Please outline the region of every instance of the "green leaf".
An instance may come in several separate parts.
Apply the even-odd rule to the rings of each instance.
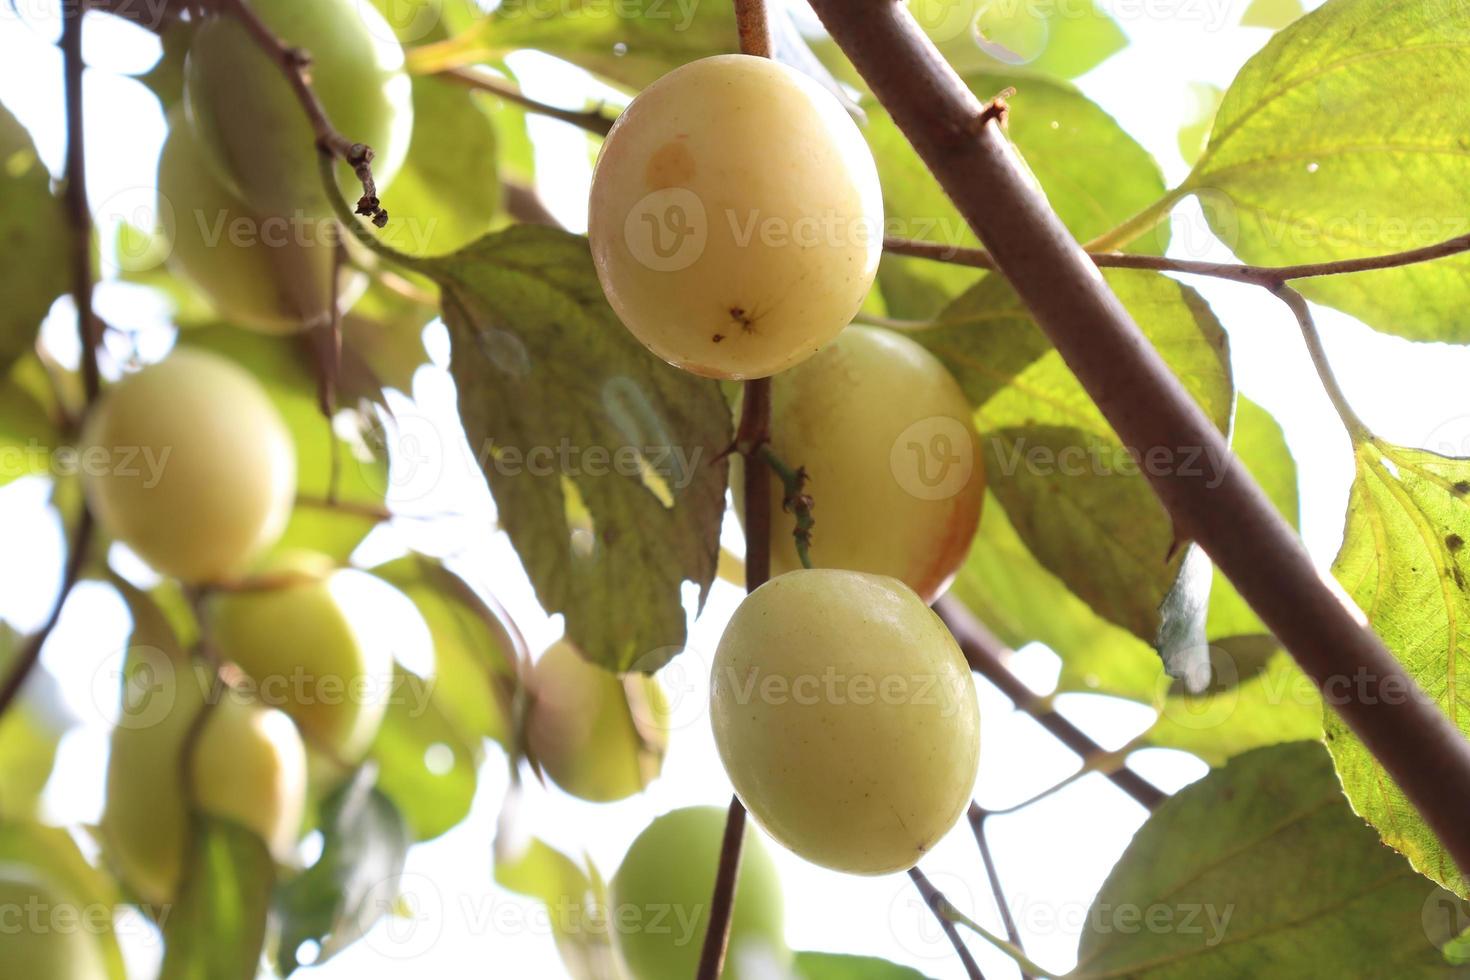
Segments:
[[[1470,72],[1464,70],[1470,39],[1459,0],[1400,3],[1389,0],[1332,0],[1276,35],[1239,73],[1221,105],[1209,146],[1181,190],[1198,193],[1214,232],[1245,261],[1262,265],[1328,261],[1398,252],[1470,232]],[[1303,281],[1298,288],[1309,298],[1347,312],[1379,330],[1416,340],[1469,342],[1470,256],[1460,256],[1400,268]]]
[[[1261,27],[1273,30],[1278,30],[1286,27],[1303,14],[1302,0],[1253,0],[1240,19],[1240,25],[1244,27]]]
[[[738,37],[731,0],[704,0],[695,4],[674,3],[669,0],[627,0],[613,5],[601,0],[567,0],[551,9],[532,0],[505,0],[496,10],[447,42],[424,46],[410,53],[410,70],[423,72],[496,58],[517,49],[537,49],[568,61],[629,90],[640,89],[676,67],[702,57],[738,50]]]
[[[265,844],[252,832],[232,822],[196,815],[192,821],[190,854],[178,902],[173,905],[164,926],[165,954],[159,980],[253,980],[257,975],[264,945],[275,868]]]
[[[1058,690],[1104,693],[1152,704],[1162,684],[1160,659],[1144,640],[1100,617],[1056,576],[1040,564],[1021,539],[994,495],[987,493],[980,528],[966,562],[952,586],[952,592],[1007,644],[1015,649],[1035,641],[1045,644],[1063,660]]]
[[[85,918],[88,924],[97,927],[92,935],[97,939],[109,980],[127,980],[126,970],[112,921],[112,912],[122,906],[122,899],[110,878],[88,862],[72,836],[65,830],[28,821],[7,819],[0,822],[0,864],[14,864],[33,869],[63,892],[81,907],[84,917],[91,916],[90,910],[105,909],[108,915]]]
[[[67,224],[60,200],[51,193],[49,172],[39,158],[27,130],[0,105],[0,241],[4,242],[10,259],[0,265],[0,294],[5,300],[0,306],[0,372],[6,371],[17,358],[34,347],[41,322],[57,297],[68,289],[69,250]]]
[[[373,787],[374,771],[369,765],[324,801],[321,810],[322,854],[315,864],[278,889],[274,906],[282,922],[277,964],[282,976],[288,976],[300,966],[296,954],[304,942],[315,941],[319,948],[318,965],[363,936],[386,911],[393,896],[384,891],[402,875],[411,841],[403,817],[391,801]]]
[[[385,716],[370,751],[370,757],[379,766],[378,787],[401,811],[416,841],[431,840],[457,825],[469,814],[477,784],[477,771],[484,753],[479,739],[469,736],[451,719],[439,698],[444,688],[400,667],[395,667],[394,686]]]
[[[495,880],[501,886],[516,893],[537,899],[546,906],[557,947],[572,979],[583,980],[621,976],[611,945],[606,913],[605,887],[595,868],[590,866],[585,870],[573,860],[536,838],[532,838],[518,854],[498,851],[495,864]]]
[[[1177,136],[1179,152],[1186,163],[1193,166],[1203,154],[1219,107],[1225,92],[1217,86],[1208,83],[1192,82],[1188,86],[1190,105]],[[1294,4],[1298,0],[1287,0]]]
[[[909,8],[949,61],[961,72],[976,68],[1023,65],[1039,74],[1071,79],[1085,73],[1128,45],[1126,36],[1108,14],[1091,0],[1065,0],[1044,4],[1019,4],[976,0],[909,0]]]
[[[382,453],[372,451],[366,439],[354,445],[334,435],[320,409],[308,338],[270,336],[226,326],[189,330],[180,336],[181,345],[205,348],[235,360],[259,380],[288,426],[296,449],[298,505],[276,550],[301,549],[323,552],[342,562],[379,522],[371,511],[382,508],[388,480],[387,462]],[[333,491],[335,469],[335,499],[346,507],[324,506]]]
[[[1347,806],[1320,743],[1301,742],[1247,753],[1166,801],[1140,830],[1101,889],[1086,919],[1074,977],[1215,978],[1311,976],[1342,978],[1451,976],[1454,972],[1439,949],[1456,934],[1455,915],[1427,914],[1452,898],[1418,877],[1402,859],[1383,847]]]
[[[1368,440],[1355,447],[1356,477],[1350,494],[1344,542],[1333,567],[1334,574],[1370,619],[1372,626],[1418,684],[1463,732],[1470,732],[1470,713],[1462,679],[1470,669],[1470,555],[1465,548],[1470,532],[1470,461]],[[1328,745],[1353,808],[1377,828],[1386,843],[1404,853],[1417,870],[1463,896],[1470,893],[1470,886],[1453,860],[1382,767],[1333,711],[1325,717]]]
[[[392,218],[380,237],[384,243],[414,255],[442,255],[462,247],[487,232],[500,207],[495,129],[489,117],[477,106],[475,93],[465,87],[427,75],[413,78],[414,129],[405,165],[382,196]]]
[[[934,328],[914,335],[944,361],[972,399],[984,448],[989,483],[1019,535],[1039,561],[1104,618],[1153,643],[1160,630],[1160,603],[1174,586],[1182,558],[1170,520],[1139,470],[1151,467],[1208,482],[1219,466],[1192,447],[1155,447],[1155,454],[1137,462],[1123,447],[1105,419],[1009,287],[997,277],[983,281],[945,311]],[[1218,427],[1226,429],[1234,398],[1224,332],[1195,292],[1159,275],[1106,273],[1108,282],[1187,389]]]
[[[468,741],[489,737],[511,750],[511,715],[525,643],[504,610],[487,602],[465,581],[437,561],[424,555],[412,554],[370,569],[372,573],[402,591],[415,605],[429,629],[435,651],[434,694],[438,705]]]
[[[1084,241],[1104,233],[1157,200],[1164,192],[1163,178],[1154,159],[1107,114],[1067,83],[1030,76],[974,71],[965,76],[966,83],[982,100],[991,98],[1008,86],[1016,86],[1006,131],[1040,183],[1054,209],[1075,236]],[[884,186],[887,234],[960,246],[977,246],[978,241],[893,121],[871,99],[863,104],[871,119],[866,130]],[[975,269],[927,260],[887,255],[880,266],[880,284],[891,315],[908,318],[930,317],[983,275]],[[1137,251],[1161,254],[1168,242],[1166,227],[1132,247]],[[1108,167],[1096,166],[1099,159],[1109,160]]]
[[[5,371],[5,383],[0,385],[0,486],[26,475],[44,474],[50,471],[53,451],[63,440],[56,418],[56,406],[45,375],[46,369],[35,354],[25,354]]]
[[[795,957],[795,969],[801,980],[926,980],[925,975],[911,968],[897,965],[877,958],[820,952],[798,952]]]
[[[440,282],[453,348],[452,369],[469,444],[485,471],[501,519],[547,611],[565,614],[568,635],[592,661],[616,670],[655,670],[683,645],[686,627],[680,587],[686,579],[698,585],[701,605],[715,574],[726,487],[726,464],[721,454],[732,442],[730,412],[717,384],[667,366],[648,353],[616,319],[596,278],[585,238],[550,229],[521,226],[486,238],[453,256],[431,261],[424,268]],[[583,506],[593,524],[590,533],[569,517]]]

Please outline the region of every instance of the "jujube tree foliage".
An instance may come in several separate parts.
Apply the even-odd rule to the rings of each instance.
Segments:
[[[558,954],[576,979],[917,977],[885,960],[790,948],[774,847],[837,875],[905,874],[974,978],[973,938],[1041,977],[1008,913],[994,930],[950,902],[919,867],[947,833],[973,834],[999,906],[1007,902],[973,786],[997,745],[981,745],[976,672],[1080,757],[1151,813],[1097,895],[1070,977],[1431,976],[1464,969],[1470,888],[1470,718],[1465,709],[1470,460],[1378,437],[1332,376],[1313,302],[1408,340],[1462,344],[1470,275],[1470,76],[1461,3],[1331,0],[1300,18],[1251,7],[1279,30],[1179,142],[1193,169],[1172,188],[1147,150],[1071,83],[1126,42],[1089,0],[1042,12],[928,2],[811,0],[826,33],[756,0],[703,0],[675,19],[660,1],[401,5],[382,0],[93,1],[62,18],[68,161],[54,188],[24,127],[0,110],[0,226],[13,250],[0,272],[0,481],[47,480],[68,536],[64,580],[44,627],[27,637],[0,627],[0,912],[133,906],[161,932],[163,978],[284,976],[341,952],[403,909],[399,886],[411,850],[466,822],[485,765],[509,768],[492,880],[545,906]],[[1297,470],[1277,420],[1236,391],[1228,323],[1191,284],[1203,276],[1278,297],[1283,339],[1295,326],[1351,443],[1355,468],[1341,554],[1319,575],[1300,548]],[[659,671],[690,664],[689,632],[720,576],[748,590],[722,630],[702,711],[734,796],[656,816],[613,870],[551,848],[517,817],[523,780],[612,807],[664,779],[667,749],[687,736]],[[160,36],[162,59],[144,75],[169,129],[158,160],[156,227],[125,224],[103,242],[82,177],[93,146],[83,131],[83,23],[126,17]],[[360,544],[402,514],[390,476],[443,460],[466,437],[524,575],[565,636],[534,651],[505,607],[446,557],[414,550],[368,565]],[[40,793],[64,773],[38,695],[68,677],[42,649],[81,581],[114,591],[131,615],[97,825],[48,824]],[[128,977],[111,916],[87,932],[32,918],[0,935],[0,972],[66,979]],[[1057,693],[1092,691],[1154,708],[1154,722],[1123,750],[1108,752],[1011,672],[1008,649],[1032,642],[1061,658]],[[542,200],[558,191],[538,170],[532,116],[581,127],[595,153],[585,237],[563,229]],[[412,392],[431,323],[447,333],[459,425],[425,449],[390,407]],[[109,277],[158,294],[172,311],[170,350],[135,343],[93,303],[100,254],[123,256]],[[527,49],[562,59],[627,96],[570,110],[527,96],[505,56]],[[368,578],[431,642],[430,664],[396,656],[347,590]],[[1192,196],[1235,264],[1170,256],[1174,206]],[[1194,752],[1211,772],[1170,797],[1129,764],[1147,745]],[[1107,927],[1120,908],[1231,910],[1210,929]],[[40,324],[68,293],[81,353],[70,366]],[[744,534],[742,556],[720,547],[727,515]]]

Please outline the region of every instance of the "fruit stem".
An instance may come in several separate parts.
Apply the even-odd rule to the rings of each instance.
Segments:
[[[809,477],[804,467],[792,468],[781,460],[767,445],[761,447],[761,454],[782,483],[784,488],[783,509],[786,513],[794,514],[796,519],[793,536],[797,553],[804,569],[814,568],[810,552],[812,533],[815,523],[812,512],[814,505],[813,498],[804,491]]]
[[[334,158],[327,149],[319,147],[318,157],[319,169],[328,199],[342,226],[362,245],[375,254],[403,267],[428,274],[429,264],[414,256],[399,251],[383,242],[364,228],[346,201],[337,185],[333,166]]]
[[[1018,928],[1008,903],[996,863],[990,848],[985,830],[985,820],[991,814],[972,801],[969,806],[967,816],[980,852],[990,888],[1009,941],[1019,950],[1024,950]],[[1022,970],[1022,980],[1033,980],[1032,975]]]

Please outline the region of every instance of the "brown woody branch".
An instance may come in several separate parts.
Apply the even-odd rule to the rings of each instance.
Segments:
[[[1335,699],[1334,707],[1411,800],[1463,869],[1470,870],[1470,822],[1464,819],[1464,798],[1470,783],[1470,744],[1433,702],[1427,698],[1347,600],[1325,580],[1297,536],[1230,452],[1223,438],[1152,347],[1034,185],[996,125],[975,126],[985,110],[897,0],[868,0],[859,16],[843,0],[811,0],[821,20],[942,185],[1053,344],[1130,450],[1145,453],[1155,446],[1191,446],[1230,463],[1216,487],[1185,473],[1150,473],[1151,484],[1182,535],[1197,540],[1308,675],[1326,690],[1350,677],[1354,696]]]
[[[967,816],[985,867],[988,882],[1008,939],[1018,949],[1024,951],[1019,931],[1009,906],[987,838],[984,824],[989,813],[972,801],[968,809]],[[1022,980],[1032,980],[1031,975],[1022,969]]]
[[[954,636],[972,670],[986,678],[1019,708],[1080,757],[1086,763],[1093,763],[1112,754],[1054,709],[1049,700],[1034,693],[1004,664],[1011,651],[960,602],[950,597],[943,597],[934,604],[934,608]],[[1117,786],[1146,809],[1154,810],[1169,796],[1125,765],[1121,767],[1104,767],[1101,771]]]
[[[388,212],[381,206],[371,167],[375,151],[366,144],[352,141],[335,129],[309,81],[310,53],[302,49],[287,45],[260,19],[244,0],[212,0],[221,8],[237,19],[260,48],[277,63],[307,115],[320,148],[350,165],[362,186],[363,193],[356,206],[355,213],[371,218],[375,227],[385,227],[388,221]]]
[[[63,61],[67,133],[65,205],[69,228],[72,292],[77,310],[83,380],[89,408],[101,390],[97,351],[102,326],[93,309],[92,224],[85,179],[85,157],[83,97],[82,22],[85,10],[77,8],[65,12],[61,41]],[[27,640],[0,686],[0,717],[13,703],[38,663],[45,643],[59,621],[67,599],[80,578],[88,557],[95,529],[94,517],[84,501],[71,538],[70,551],[57,597],[43,626]]]

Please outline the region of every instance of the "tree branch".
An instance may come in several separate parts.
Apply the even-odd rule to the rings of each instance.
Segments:
[[[601,136],[606,136],[615,121],[615,117],[609,116],[598,109],[572,110],[554,106],[539,101],[525,95],[518,86],[483,69],[472,67],[454,67],[435,73],[436,77],[440,77],[475,90],[489,93],[534,113],[564,122]]]
[[[989,813],[972,801],[967,814],[986,871],[987,879],[1004,926],[1008,940],[1019,950],[1024,950],[1018,929],[1008,903],[995,861],[988,843],[985,830],[985,821]],[[1032,980],[1032,976],[1023,969],[1022,980]]]
[[[1020,709],[1025,712],[1082,759],[1085,765],[1092,764],[1105,757],[1115,756],[1054,710],[1048,699],[1037,695],[1009,670],[1004,661],[1010,651],[963,605],[952,597],[941,597],[933,607],[954,636],[972,669],[986,678]],[[1106,777],[1146,809],[1153,810],[1167,799],[1168,795],[1125,766],[1103,770]]]
[[[92,224],[85,179],[82,36],[83,7],[64,9],[61,45],[63,62],[67,133],[65,203],[71,241],[72,290],[77,311],[83,377],[88,408],[95,400],[100,390],[97,348],[102,326],[94,311],[92,301],[94,281],[91,254]],[[94,517],[84,500],[77,520],[60,588],[44,626],[27,640],[0,686],[0,718],[13,703],[39,661],[45,642],[58,623],[67,600],[79,580],[88,557],[95,529]]]
[[[1209,458],[1231,461],[1213,489],[1194,473],[1149,473],[1150,482],[1182,535],[1197,540],[1308,675],[1326,690],[1348,677],[1355,697],[1334,699],[1339,713],[1412,801],[1462,869],[1470,870],[1470,822],[1464,819],[1464,795],[1470,783],[1470,743],[1421,690],[1365,622],[1361,612],[1324,580],[1299,538],[1228,449],[1224,439],[1146,339],[1020,165],[1014,151],[992,121],[978,125],[985,111],[898,0],[869,0],[858,17],[843,0],[811,0],[828,31],[943,186],[1063,358],[1130,450],[1145,453],[1155,446],[1195,446]]]
[[[948,901],[916,866],[909,869],[908,873],[926,906],[932,913],[956,951],[970,980],[985,980],[973,956],[963,942],[949,913],[954,909]]]
[[[763,450],[769,440],[771,415],[771,383],[769,378],[750,380],[744,383],[741,417],[734,448],[744,456],[746,579],[747,593],[752,592],[770,578],[770,469]],[[701,950],[696,980],[719,980],[727,950],[747,812],[737,796],[731,797],[710,909],[709,924]],[[764,0],[734,0],[742,53],[769,58],[771,48],[769,27]]]
[[[319,146],[351,167],[362,185],[363,193],[356,206],[355,213],[371,218],[376,227],[385,227],[388,221],[388,213],[381,205],[371,168],[374,152],[370,146],[350,140],[335,129],[309,81],[310,54],[302,49],[287,45],[260,19],[244,0],[212,0],[238,20],[262,51],[277,63],[307,115]]]
[[[1376,256],[1275,267],[1213,262],[1114,252],[1087,253],[1097,267],[1146,270],[1201,275],[1271,288],[1291,280],[1357,273],[1413,265],[1470,251],[1470,235],[1462,235],[1423,247]],[[951,246],[940,243],[889,237],[884,240],[884,250],[897,254],[987,270],[995,269],[995,259],[984,249]]]

